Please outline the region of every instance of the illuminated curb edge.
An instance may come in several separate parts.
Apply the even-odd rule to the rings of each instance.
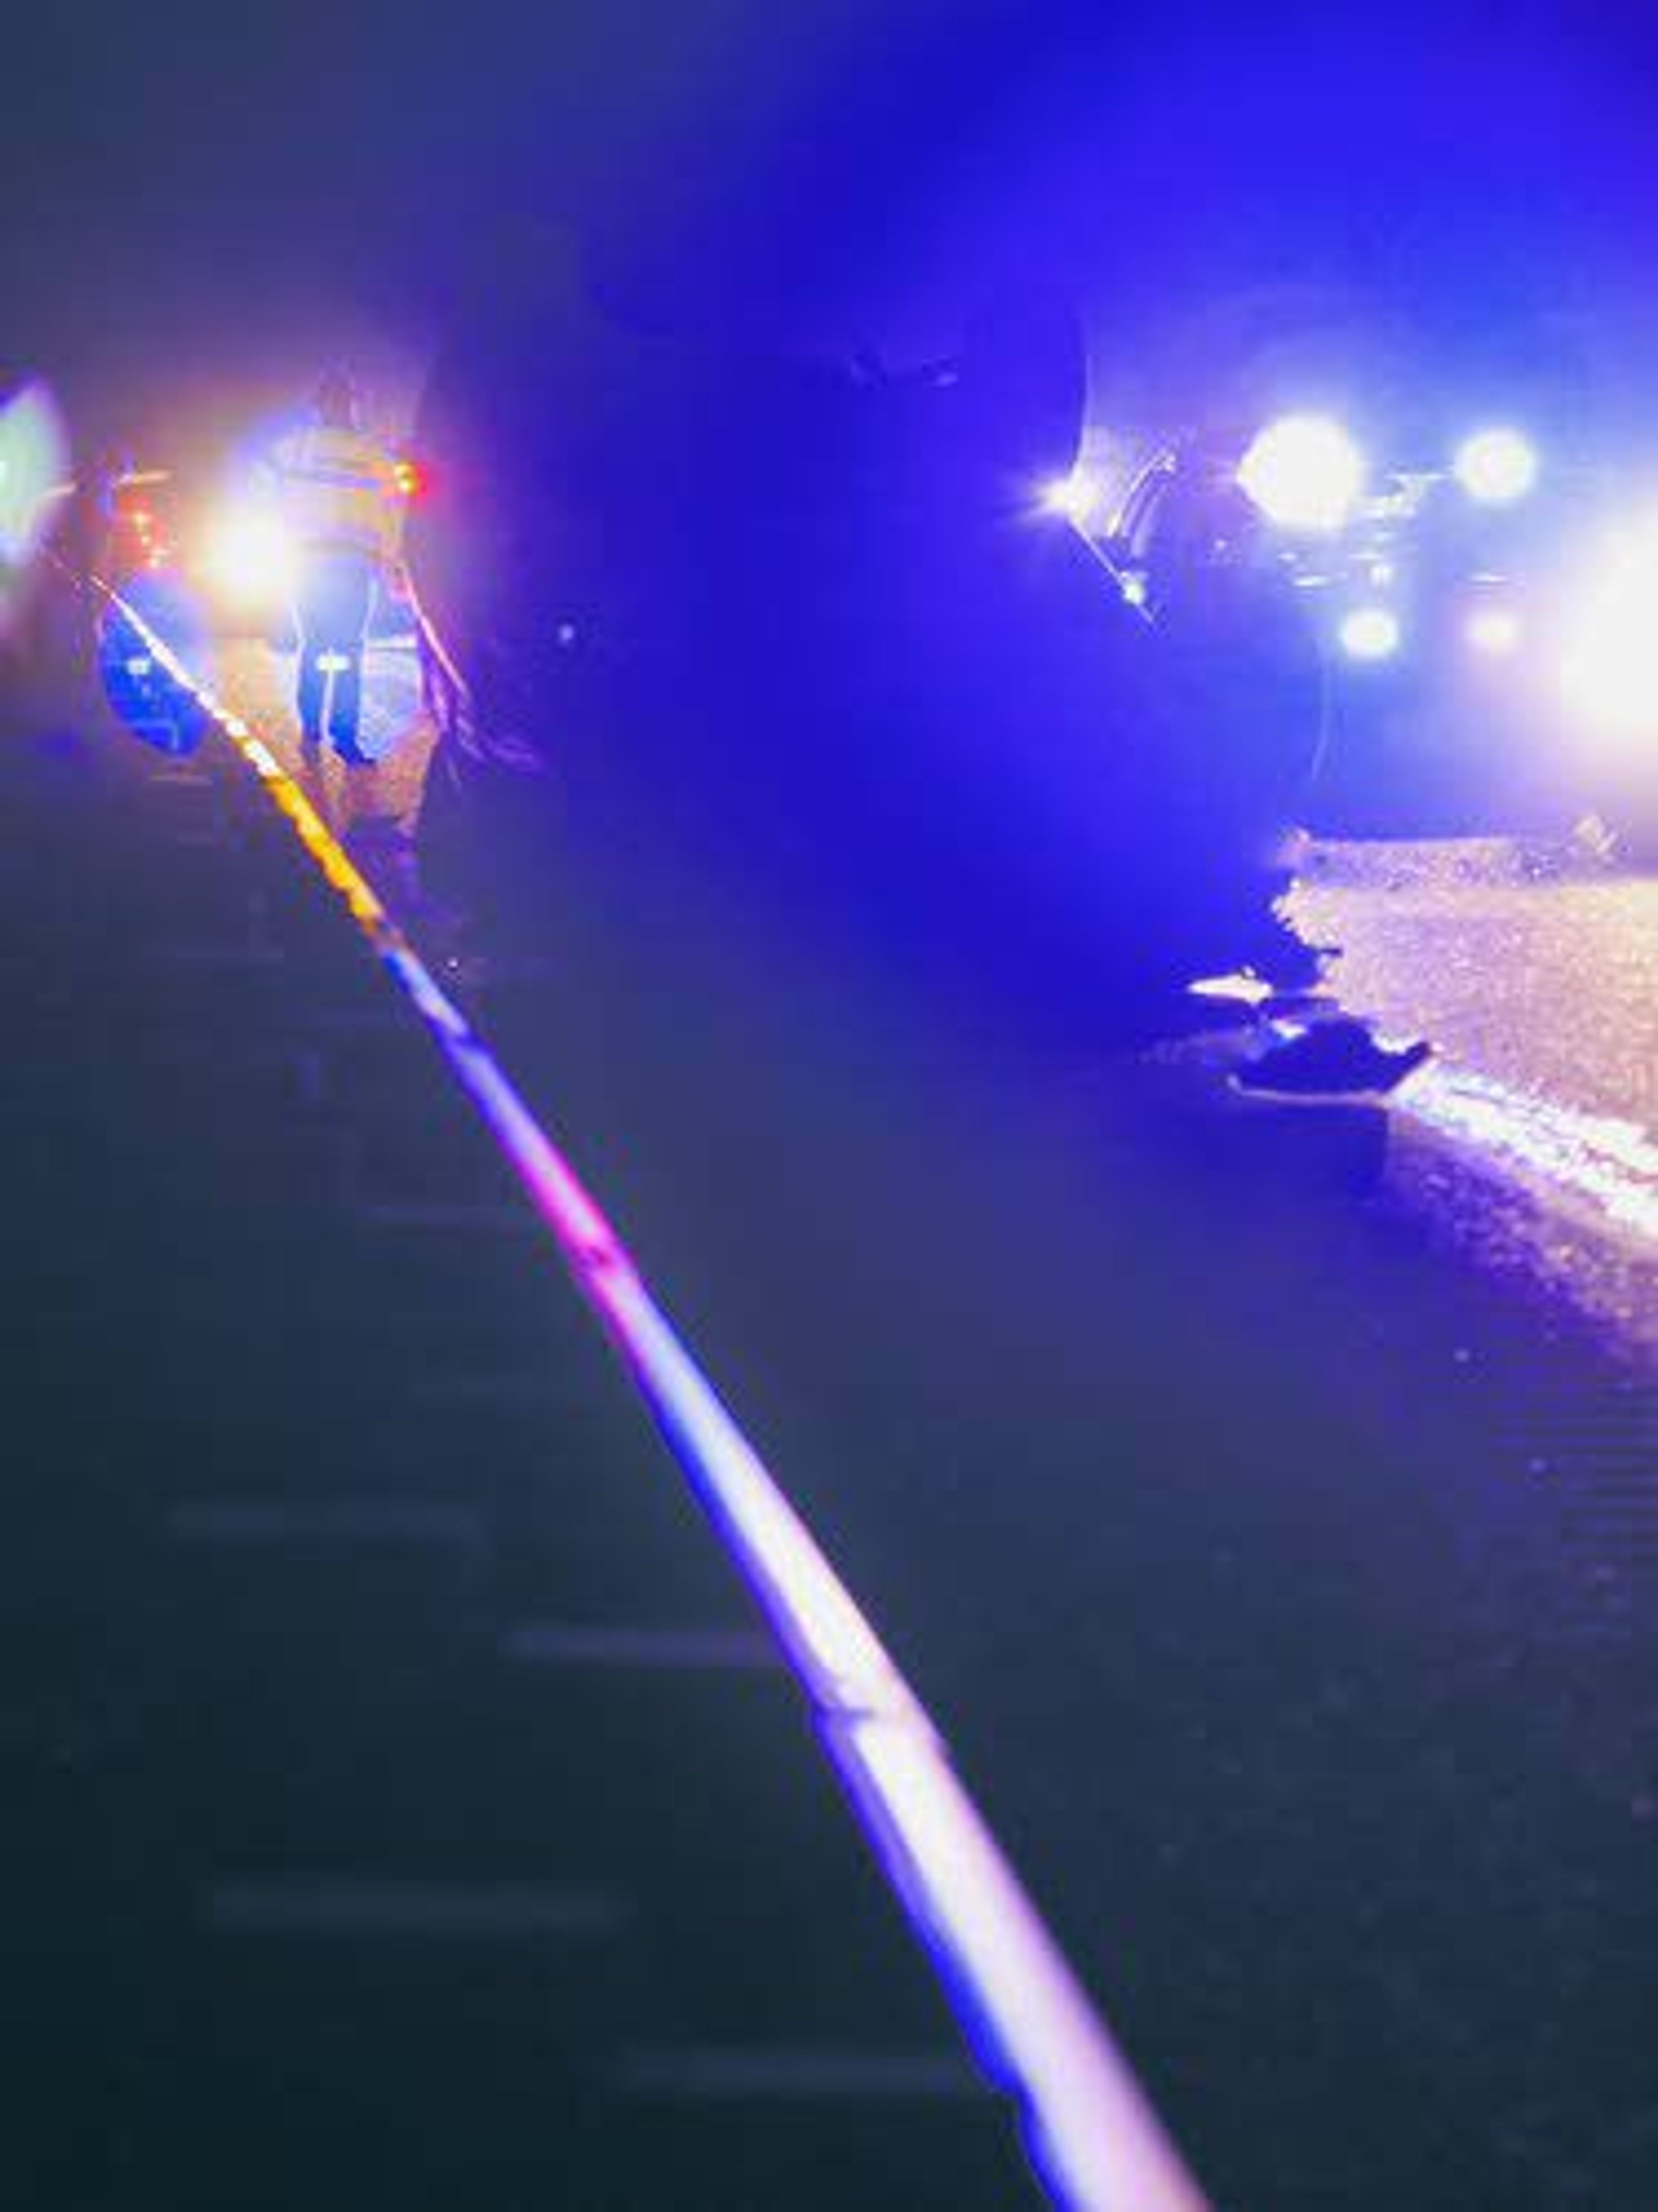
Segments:
[[[168,673],[196,700],[253,773],[422,1022],[512,1166],[769,1625],[809,1701],[817,1732],[878,1862],[932,1960],[987,2076],[1017,2102],[1029,2156],[1054,2203],[1078,2212],[1199,2212],[1206,2202],[961,1780],[929,1717],[810,1532],[664,1314],[604,1216],[465,1015],[444,991],[310,801],[264,741],[203,688],[162,638],[107,586],[97,583]]]
[[[1658,1146],[1633,1121],[1567,1107],[1461,1067],[1431,1063],[1421,1071],[1403,1103],[1417,1119],[1442,1133],[1470,1141],[1480,1151],[1500,1158],[1626,1231],[1658,1243]]]

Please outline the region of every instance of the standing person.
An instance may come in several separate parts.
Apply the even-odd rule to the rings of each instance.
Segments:
[[[349,379],[331,374],[317,387],[311,422],[282,442],[272,456],[282,514],[295,549],[295,616],[298,636],[296,704],[304,742],[316,747],[327,737],[343,759],[356,764],[367,761],[359,744],[362,659],[368,618],[377,581],[391,555],[397,512],[398,484],[393,458],[358,428],[357,395]]]

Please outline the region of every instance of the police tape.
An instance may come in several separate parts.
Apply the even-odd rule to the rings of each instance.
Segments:
[[[259,782],[422,1022],[512,1166],[708,1517],[764,1614],[810,1705],[817,1731],[880,1867],[929,1955],[986,2076],[1016,2103],[1030,2160],[1053,2201],[1076,2212],[1196,2212],[1206,2201],[959,1776],[928,1715],[803,1521],[667,1318],[598,1206],[463,1012],[448,995],[307,795],[250,725],[210,695],[161,635],[116,593],[97,583],[167,674],[186,691]]]

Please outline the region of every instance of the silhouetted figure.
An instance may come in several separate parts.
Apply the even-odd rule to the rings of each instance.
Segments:
[[[398,489],[392,457],[357,428],[357,400],[349,380],[331,374],[319,385],[313,404],[314,421],[280,444],[272,458],[283,515],[297,550],[295,613],[298,638],[296,707],[304,742],[314,747],[328,738],[343,758],[354,763],[365,759],[359,745],[362,656],[375,588],[390,550]]]

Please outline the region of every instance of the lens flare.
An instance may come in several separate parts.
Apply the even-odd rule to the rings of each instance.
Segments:
[[[1509,504],[1525,496],[1533,486],[1539,471],[1539,458],[1533,446],[1520,431],[1506,427],[1491,427],[1472,434],[1458,448],[1452,465],[1458,481],[1469,496],[1484,504]]]
[[[1366,471],[1363,457],[1343,426],[1331,418],[1311,414],[1286,416],[1263,429],[1250,446],[1238,470],[1236,481],[1266,520],[1285,531],[1327,535],[1341,529],[1362,495]]]

